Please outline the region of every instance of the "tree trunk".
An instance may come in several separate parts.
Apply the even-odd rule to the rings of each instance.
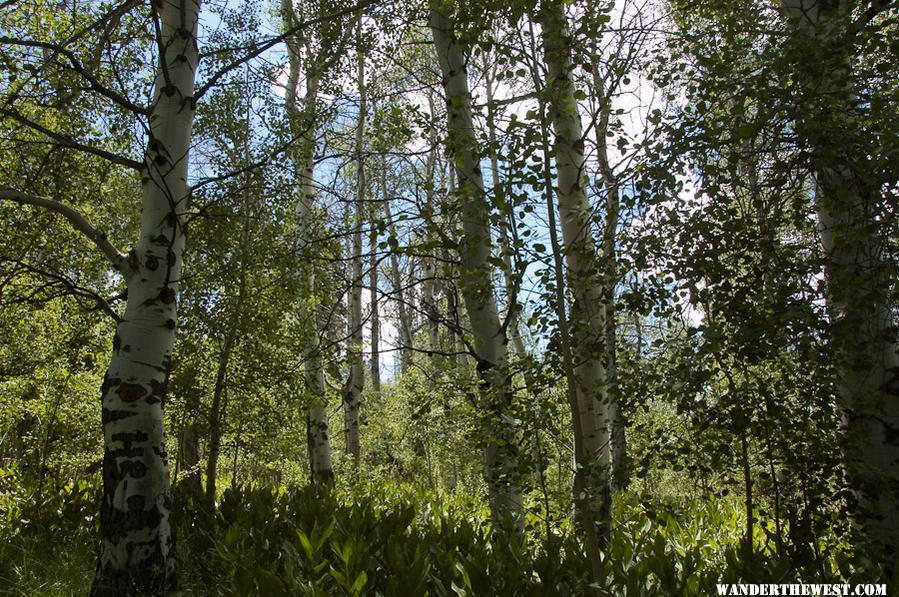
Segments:
[[[584,139],[571,72],[571,41],[562,4],[546,3],[539,14],[543,30],[543,41],[548,80],[549,106],[556,138],[554,146],[557,170],[557,198],[570,288],[573,301],[570,318],[574,379],[583,444],[583,490],[586,494],[581,506],[590,511],[594,519],[600,545],[607,543],[611,525],[610,496],[610,449],[611,429],[605,364],[605,308],[601,274],[596,258],[596,245],[593,237],[586,191],[583,183],[584,157]]]
[[[316,271],[309,252],[314,243],[314,213],[315,189],[314,183],[315,123],[315,104],[317,100],[320,73],[306,69],[306,92],[300,109],[297,93],[300,76],[300,48],[296,39],[287,39],[286,43],[288,51],[288,73],[285,102],[293,136],[300,141],[294,160],[300,172],[300,191],[296,211],[298,253],[302,256],[298,264],[300,282],[299,301],[300,319],[304,322],[302,355],[304,362],[304,382],[308,395],[307,418],[307,444],[312,482],[330,483],[334,476],[331,455],[327,409],[325,375],[318,337],[322,327],[321,308],[316,297]],[[283,0],[282,12],[287,29],[293,24],[294,16],[292,1]]]
[[[854,115],[864,109],[851,83],[850,63],[855,35],[846,31],[852,3],[823,3],[810,0],[793,0],[782,3],[806,54],[797,62],[798,78],[808,93],[816,98],[798,117],[797,132],[810,150],[811,164],[815,177],[815,205],[824,257],[831,322],[831,337],[836,373],[835,387],[842,415],[843,465],[851,498],[849,504],[857,545],[866,552],[872,562],[882,562],[889,570],[895,569],[899,545],[899,415],[899,361],[895,323],[890,300],[890,267],[885,257],[885,235],[879,211],[883,198],[878,176],[868,163],[872,148],[864,145],[863,125]]]
[[[615,289],[618,283],[617,240],[620,206],[620,189],[618,181],[610,163],[607,139],[612,106],[610,97],[599,74],[599,62],[593,64],[593,93],[598,93],[599,115],[595,125],[597,160],[604,189],[606,193],[605,210],[605,219],[601,244],[603,287],[603,303],[606,309],[605,318],[604,362],[606,367],[606,382],[608,394],[609,415],[611,422],[611,477],[613,486],[617,489],[625,489],[629,481],[629,468],[625,430],[625,419],[617,384],[617,329],[616,322]]]
[[[446,3],[441,0],[430,0],[430,24],[442,74],[448,114],[448,152],[456,169],[462,228],[459,250],[462,269],[460,279],[462,296],[470,322],[479,377],[483,432],[485,436],[486,475],[492,516],[497,525],[510,518],[518,530],[523,530],[522,496],[520,487],[515,433],[508,412],[512,400],[511,383],[507,362],[507,338],[500,320],[494,295],[488,206],[479,164],[477,141],[471,110],[471,97],[467,79],[466,58],[454,34]]]
[[[128,280],[128,299],[123,319],[117,325],[111,360],[102,387],[102,418],[105,449],[103,468],[103,494],[100,513],[100,549],[91,594],[95,595],[163,594],[176,588],[170,524],[170,485],[163,412],[176,325],[178,284],[180,279],[185,238],[184,220],[190,193],[187,183],[188,156],[194,111],[193,97],[195,76],[198,61],[197,32],[199,0],[169,0],[157,5],[162,49],[149,121],[151,138],[146,152],[143,176],[141,234],[129,257],[135,273]]]
[[[186,402],[181,425],[181,434],[179,440],[179,457],[177,465],[176,480],[179,476],[183,479],[178,484],[193,498],[199,500],[202,495],[202,477],[200,463],[200,455],[199,436],[196,422],[199,416],[201,398],[199,389],[196,384],[196,370],[192,369],[187,375],[187,382],[182,391],[186,398]]]
[[[439,312],[436,300],[437,279],[438,273],[436,258],[429,255],[424,257],[425,278],[423,282],[422,297],[422,306],[427,319],[428,339],[428,348],[433,356],[441,350],[439,335]],[[429,213],[434,215],[435,211],[434,189],[437,160],[437,146],[436,129],[432,129],[429,139],[430,148],[426,164],[426,206]],[[428,97],[429,114],[433,120],[436,112],[432,95],[429,91]]]
[[[414,339],[413,338],[411,322],[401,268],[395,251],[391,250],[390,257],[390,269],[397,305],[399,338],[400,342],[400,370],[401,374],[406,372],[410,366]],[[382,172],[382,188],[385,200],[385,215],[391,236],[396,238],[396,228],[392,218],[389,195],[386,185],[386,163]]]
[[[366,183],[363,151],[364,143],[365,120],[367,116],[366,93],[364,75],[364,55],[360,49],[357,56],[358,84],[360,99],[356,136],[357,192],[352,238],[352,275],[348,303],[348,332],[347,355],[349,372],[343,391],[343,401],[345,420],[345,436],[347,452],[352,456],[354,465],[358,467],[361,457],[359,411],[364,383],[362,344],[362,227],[365,211]],[[359,42],[362,32],[360,15],[359,24]]]
[[[374,224],[378,216],[373,213],[371,230],[369,239],[370,249],[369,265],[370,269],[369,275],[370,301],[370,338],[370,371],[372,383],[372,389],[376,395],[380,395],[381,388],[380,369],[380,324],[378,278],[378,257],[377,253],[378,237],[377,228]]]

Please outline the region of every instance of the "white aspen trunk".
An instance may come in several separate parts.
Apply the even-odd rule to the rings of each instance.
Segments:
[[[309,405],[307,411],[307,439],[312,481],[330,484],[334,476],[330,444],[329,423],[327,409],[326,383],[323,358],[318,339],[320,330],[324,330],[327,324],[322,311],[322,305],[315,302],[317,279],[314,264],[307,262],[300,267],[305,273],[303,296],[303,308],[307,310],[308,320],[304,350],[305,370],[305,382],[309,397]],[[306,159],[301,187],[301,198],[298,204],[297,219],[305,224],[311,220],[315,194],[313,175],[314,171],[314,164],[311,145]],[[316,84],[310,81],[311,86],[307,94],[307,102],[314,99],[317,95]],[[312,241],[307,228],[304,224],[303,231],[304,246],[308,247]]]
[[[512,276],[512,263],[505,215],[500,219],[499,234],[499,248],[503,265],[503,281],[505,286],[509,308],[515,310],[508,316],[509,322],[507,327],[514,351],[517,357],[522,359],[528,356],[520,333],[520,329],[516,291]],[[493,73],[488,66],[485,76],[485,82],[487,105],[487,126],[490,145],[490,163],[493,188],[496,196],[502,196],[502,183],[496,146],[497,145],[496,132],[493,82]]]
[[[380,324],[378,278],[378,260],[377,251],[378,239],[377,228],[374,224],[378,216],[373,215],[369,241],[370,246],[369,277],[370,301],[370,328],[371,340],[370,372],[372,383],[372,389],[376,396],[380,395],[381,388],[380,371]]]
[[[441,0],[430,0],[430,25],[442,74],[448,114],[448,152],[457,172],[462,232],[459,247],[461,266],[461,292],[470,322],[480,383],[483,429],[485,436],[486,477],[492,514],[496,524],[510,518],[519,531],[523,530],[522,498],[518,468],[516,442],[513,423],[507,414],[512,398],[507,360],[507,338],[500,320],[494,295],[492,267],[490,263],[491,245],[487,200],[479,163],[477,140],[472,115],[465,56],[454,34],[446,3]]]
[[[437,275],[438,275],[436,259],[427,255],[424,259],[425,277],[423,282],[422,297],[423,310],[427,318],[428,340],[430,354],[434,355],[441,350],[439,335],[439,312],[436,301]],[[435,206],[434,195],[435,175],[437,160],[437,145],[436,130],[432,129],[432,133],[429,137],[430,148],[426,165],[426,205],[429,213],[434,214]],[[434,120],[436,112],[432,94],[428,93],[429,114]]]
[[[313,263],[308,259],[298,262],[300,285],[298,307],[301,312],[300,320],[305,321],[303,353],[304,368],[304,381],[308,395],[307,418],[307,442],[311,479],[315,482],[329,483],[333,478],[333,470],[326,404],[326,387],[322,358],[318,344],[319,307],[315,302],[316,275]],[[286,44],[288,49],[288,77],[286,88],[285,104],[291,123],[291,131],[295,138],[302,139],[294,160],[301,172],[300,191],[296,209],[297,245],[299,254],[308,251],[314,240],[312,235],[315,192],[314,181],[314,142],[315,104],[318,93],[318,74],[313,72],[306,72],[306,92],[302,100],[302,109],[297,94],[300,75],[300,48],[295,40],[288,39]],[[293,24],[294,16],[291,0],[284,0],[282,4],[282,14],[287,29]]]
[[[591,227],[589,206],[584,183],[584,137],[571,72],[571,41],[562,4],[546,3],[539,14],[542,32],[549,91],[549,107],[556,139],[554,144],[557,172],[557,197],[570,291],[573,298],[570,321],[576,396],[585,459],[579,466],[585,467],[583,490],[586,494],[582,507],[590,509],[594,516],[601,546],[607,541],[610,528],[610,457],[611,421],[609,409],[606,374],[603,358],[605,354],[605,309],[601,273],[597,263],[596,246]]]
[[[198,57],[197,38],[199,0],[167,0],[157,3],[162,48],[149,120],[150,135],[142,181],[142,210],[140,238],[129,256],[134,273],[127,280],[128,298],[124,316],[117,326],[111,359],[102,388],[102,417],[105,448],[103,467],[103,494],[100,513],[100,548],[91,595],[163,594],[175,589],[175,574],[170,523],[170,483],[163,414],[177,315],[177,299],[185,240],[184,220],[191,192],[187,183],[188,155],[195,106],[193,96]]]
[[[899,545],[899,359],[896,341],[896,325],[889,298],[890,282],[881,220],[877,211],[882,192],[866,168],[866,154],[871,148],[858,146],[862,126],[853,115],[860,103],[851,84],[850,61],[846,45],[832,42],[845,34],[853,2],[822,3],[811,0],[786,0],[781,4],[798,34],[805,36],[809,56],[798,64],[800,84],[825,100],[809,108],[797,124],[797,132],[811,150],[811,163],[815,176],[815,205],[824,257],[836,374],[835,387],[842,416],[842,451],[846,482],[851,495],[849,506],[856,543],[873,561],[883,563],[888,573],[895,569]]]
[[[357,192],[352,239],[352,275],[348,301],[348,332],[347,355],[349,367],[349,372],[344,388],[343,397],[346,449],[353,459],[354,466],[358,466],[361,456],[359,413],[364,382],[362,346],[362,224],[364,217],[364,206],[366,185],[364,159],[364,134],[367,111],[364,72],[364,56],[360,49],[357,54],[357,71],[360,99],[356,139],[357,183]],[[359,21],[359,36],[361,42],[361,15]]]
[[[407,298],[398,257],[395,252],[391,250],[390,259],[390,270],[397,303],[398,327],[400,346],[400,372],[405,373],[410,365],[414,339],[413,340],[412,327],[407,302]],[[390,203],[390,196],[386,186],[386,162],[382,170],[382,178],[381,185],[384,198],[385,214],[390,234],[396,237],[396,228],[392,218]]]
[[[615,297],[615,289],[618,283],[618,267],[616,242],[620,208],[620,191],[618,179],[613,170],[609,158],[607,134],[611,112],[611,100],[600,76],[598,62],[593,67],[593,92],[600,95],[596,98],[600,105],[599,119],[595,123],[595,135],[597,150],[597,160],[603,185],[606,192],[605,217],[601,247],[603,266],[602,271],[605,312],[605,339],[604,343],[609,415],[611,422],[611,467],[612,483],[616,489],[625,489],[629,481],[629,469],[625,428],[625,420],[620,403],[621,399],[617,384],[617,335]]]

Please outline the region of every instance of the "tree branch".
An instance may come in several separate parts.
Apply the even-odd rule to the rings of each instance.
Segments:
[[[379,0],[364,0],[354,5],[342,10],[315,18],[306,20],[289,29],[282,34],[272,38],[259,45],[252,51],[224,66],[212,75],[194,94],[194,99],[197,100],[201,97],[223,76],[232,70],[238,67],[299,32],[314,25],[351,14],[377,3]]]
[[[89,88],[96,92],[113,101],[122,107],[137,114],[148,115],[149,111],[146,107],[140,106],[132,102],[126,97],[105,86],[89,71],[82,65],[73,52],[59,45],[51,43],[31,40],[22,40],[0,35],[0,44],[17,45],[27,47],[35,47],[48,50],[66,57],[70,64],[70,69],[76,72],[89,84]]]
[[[0,108],[0,116],[6,116],[31,129],[41,133],[53,140],[61,146],[86,152],[108,160],[114,163],[131,168],[139,172],[143,171],[144,164],[131,159],[105,150],[82,144],[67,136],[47,128],[29,119],[15,111],[5,108]]]
[[[73,228],[82,233],[97,246],[110,261],[114,268],[122,274],[127,280],[135,273],[128,260],[128,256],[116,248],[109,240],[105,234],[96,228],[79,212],[72,207],[52,199],[27,194],[5,186],[0,186],[0,200],[5,199],[23,205],[31,205],[44,208],[57,213],[66,218]]]

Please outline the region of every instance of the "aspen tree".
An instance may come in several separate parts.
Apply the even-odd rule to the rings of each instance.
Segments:
[[[862,124],[858,119],[860,101],[852,84],[851,60],[861,25],[889,6],[889,2],[873,2],[860,18],[854,9],[862,3],[848,1],[784,0],[781,4],[800,48],[794,65],[801,88],[818,99],[800,112],[796,126],[799,137],[810,149],[810,163],[814,178],[814,197],[820,239],[824,254],[828,297],[831,316],[831,340],[835,357],[837,398],[842,415],[843,463],[851,499],[852,523],[860,543],[873,558],[895,569],[899,543],[899,356],[897,352],[895,317],[888,297],[890,282],[885,254],[886,244],[878,211],[883,192],[867,163],[870,146],[860,146]]]
[[[478,147],[473,120],[465,54],[455,34],[448,3],[441,0],[430,0],[430,24],[442,75],[448,115],[448,154],[458,177],[456,195],[459,199],[462,234],[459,243],[461,293],[470,322],[479,379],[483,429],[485,436],[486,478],[492,515],[497,524],[509,517],[520,531],[523,527],[522,504],[513,421],[507,414],[512,400],[511,383],[507,359],[507,335],[501,323],[494,294],[493,275],[490,259],[492,242],[489,224],[487,199],[479,163]]]
[[[570,313],[571,345],[575,391],[583,452],[576,474],[582,478],[578,490],[585,494],[580,501],[582,508],[588,510],[601,546],[607,542],[610,529],[610,455],[611,423],[604,360],[606,331],[603,280],[596,256],[596,243],[593,236],[584,178],[584,137],[572,77],[571,54],[571,39],[561,2],[546,1],[537,14],[542,30],[545,63],[547,67],[547,104],[555,134],[554,150],[557,173],[557,198],[569,285],[573,303]]]
[[[366,183],[364,159],[364,145],[365,123],[367,116],[367,103],[365,81],[365,58],[361,47],[362,41],[362,18],[360,13],[358,24],[357,75],[360,101],[356,137],[357,193],[352,235],[352,268],[351,285],[348,301],[348,334],[347,353],[349,372],[343,391],[343,402],[345,418],[345,427],[346,449],[353,459],[354,465],[358,466],[361,456],[359,417],[359,410],[364,382],[362,346],[362,275],[362,229],[366,191]]]
[[[104,441],[103,489],[100,517],[100,547],[92,595],[164,594],[176,586],[170,522],[170,484],[163,414],[177,315],[177,295],[185,243],[184,219],[190,196],[187,173],[191,129],[194,116],[194,87],[198,58],[197,33],[199,0],[164,0],[156,4],[160,36],[160,52],[143,174],[141,236],[129,255],[128,298],[124,316],[117,326],[112,356],[102,388]]]

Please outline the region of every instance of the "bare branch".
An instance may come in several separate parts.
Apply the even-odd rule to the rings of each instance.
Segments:
[[[354,5],[342,10],[326,15],[306,20],[289,29],[282,34],[274,37],[257,46],[252,51],[224,66],[211,76],[204,85],[195,92],[193,99],[197,100],[210,90],[213,85],[224,75],[299,32],[314,25],[355,13],[360,10],[376,4],[378,0],[364,0]]]
[[[135,273],[128,260],[128,256],[116,248],[109,240],[105,234],[96,228],[79,212],[72,207],[51,199],[27,194],[5,186],[0,186],[0,200],[5,199],[23,205],[31,205],[41,207],[60,214],[68,220],[72,227],[82,233],[97,246],[110,261],[114,268],[122,274],[127,280]]]

